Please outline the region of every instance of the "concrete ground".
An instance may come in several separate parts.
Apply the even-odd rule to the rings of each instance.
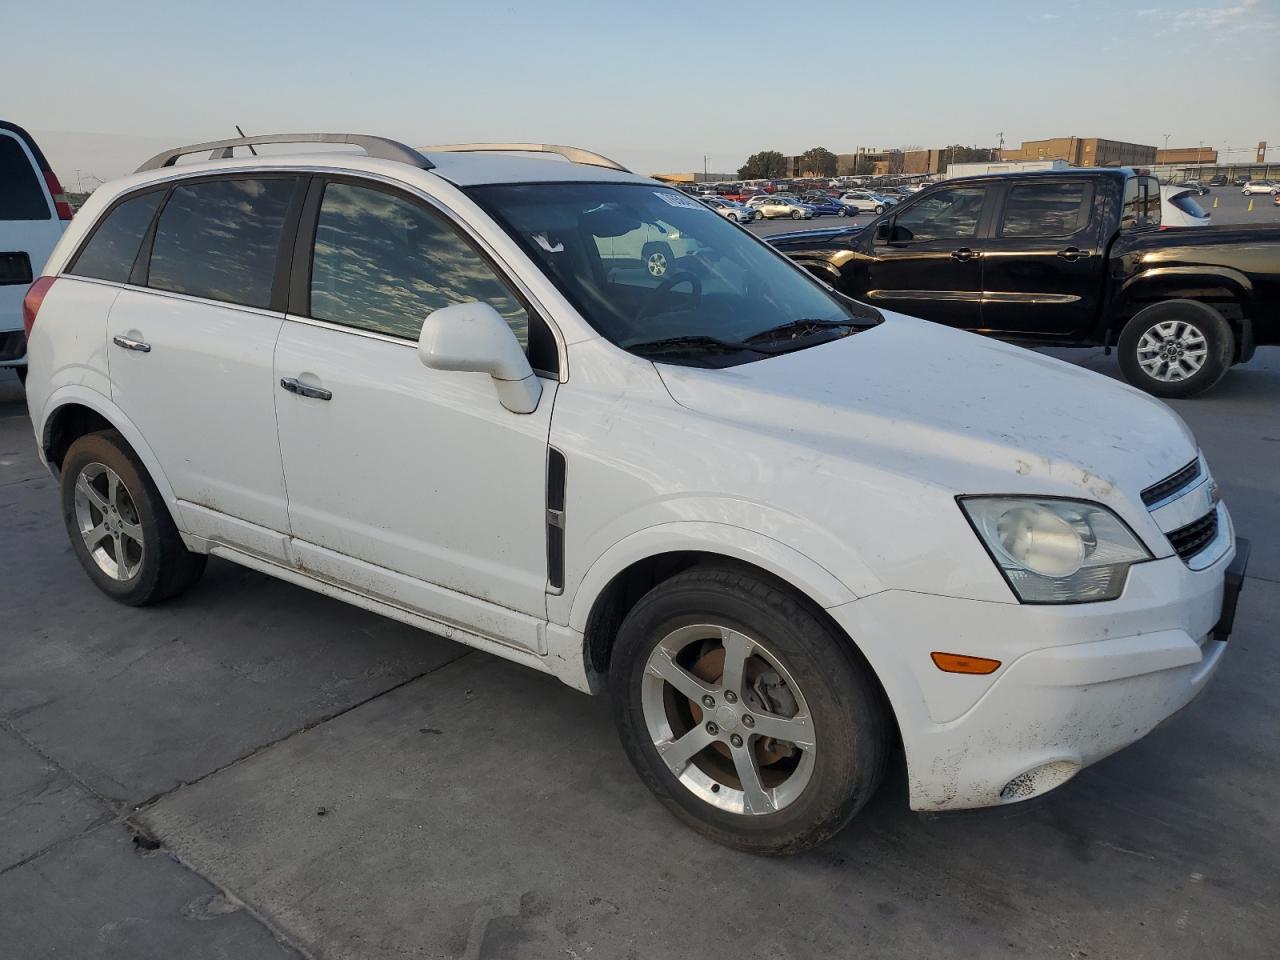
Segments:
[[[1197,198],[1197,202],[1210,214],[1212,225],[1223,226],[1247,223],[1256,223],[1274,225],[1280,224],[1280,208],[1274,204],[1272,197],[1260,195],[1252,197],[1253,209],[1249,209],[1249,198],[1241,196],[1239,187],[1211,188],[1210,193]],[[864,213],[852,218],[825,216],[806,221],[795,221],[788,219],[756,220],[747,228],[763,236],[806,229],[815,229],[845,226],[865,226],[876,218],[874,214]]]
[[[1256,546],[1228,656],[1208,692],[1159,730],[1037,802],[994,810],[924,817],[907,811],[900,767],[851,828],[819,850],[783,861],[757,859],[707,843],[678,824],[644,791],[624,759],[610,725],[607,703],[580,695],[545,677],[227,563],[214,562],[196,590],[156,609],[130,610],[99,595],[76,564],[57,514],[55,484],[38,466],[19,388],[0,381],[0,874],[0,955],[17,960],[115,958],[631,958],[1159,958],[1276,956],[1280,916],[1280,756],[1275,629],[1280,613],[1280,350],[1268,349],[1202,399],[1176,404],[1204,446],[1240,528]],[[1061,353],[1114,376],[1109,357]]]

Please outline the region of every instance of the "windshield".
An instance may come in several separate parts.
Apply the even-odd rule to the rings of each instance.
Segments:
[[[835,293],[748,232],[697,202],[674,191],[643,184],[585,183],[474,186],[468,191],[541,267],[598,333],[625,350],[669,362],[726,366],[824,342],[879,322],[877,311]]]

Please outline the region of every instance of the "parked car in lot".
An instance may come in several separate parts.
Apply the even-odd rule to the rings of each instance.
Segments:
[[[73,213],[57,178],[36,143],[26,131],[17,125],[0,120],[0,369],[12,368],[23,381],[27,374],[26,343],[22,320],[22,301],[35,273],[45,262]]]
[[[849,207],[830,197],[816,198],[810,198],[803,199],[804,204],[812,209],[814,216],[848,216],[852,213]]]
[[[1242,195],[1247,196],[1258,194],[1268,194],[1273,195],[1280,191],[1280,185],[1273,181],[1267,180],[1254,180],[1246,183],[1242,188]]]
[[[27,401],[41,457],[55,474],[71,548],[91,580],[109,597],[136,606],[160,601],[194,585],[211,554],[544,671],[585,692],[608,688],[621,741],[641,780],[683,821],[715,840],[757,853],[789,853],[821,842],[844,826],[875,791],[895,743],[903,745],[911,807],[931,811],[1010,803],[1045,792],[1146,733],[1197,695],[1222,661],[1248,553],[1189,430],[1169,409],[1086,369],[851,301],[690,197],[582,149],[526,144],[409,147],[376,137],[312,134],[256,137],[173,148],[95,193],[59,243],[23,305],[31,353]],[[620,239],[675,230],[697,248],[660,277],[615,263]],[[231,150],[298,141],[354,144],[370,155],[320,152],[231,158]],[[234,591],[202,602],[234,607]]]
[[[1250,178],[1246,176],[1239,176],[1235,178],[1234,183],[1237,186],[1243,186],[1249,182]]]
[[[839,201],[856,212],[871,212],[879,214],[897,204],[894,200],[866,191],[848,191],[840,196]]]
[[[1198,196],[1208,195],[1209,191],[1209,187],[1198,180],[1194,179],[1189,179],[1172,185],[1192,192]]]
[[[1202,208],[1196,198],[1199,192],[1184,186],[1161,186],[1161,229],[1171,229],[1175,228],[1209,226],[1211,222],[1211,215]]]
[[[736,222],[749,223],[757,217],[757,211],[746,205],[717,196],[705,196],[700,198],[707,206],[727,219]]]
[[[1023,343],[1116,347],[1125,377],[1134,385],[1163,397],[1188,397],[1214,386],[1233,363],[1248,362],[1257,346],[1280,344],[1280,227],[1253,225],[1161,232],[1160,188],[1154,178],[1121,168],[1062,170],[958,178],[924,192],[873,222],[853,239],[834,245],[796,237],[768,239],[846,294],[938,322]]]
[[[774,219],[784,217],[789,217],[793,219],[813,219],[814,211],[811,206],[801,203],[797,198],[781,195],[762,195],[750,198],[747,202],[747,206],[755,210],[765,219]]]
[[[1218,174],[1211,178],[1209,182],[1209,186],[1212,187],[1224,186],[1228,185],[1228,179],[1226,175]]]

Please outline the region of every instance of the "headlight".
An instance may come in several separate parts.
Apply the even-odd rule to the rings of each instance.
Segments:
[[[1015,594],[1025,603],[1072,603],[1110,600],[1121,596],[1130,565],[1151,559],[1149,551],[1113,512],[1098,504],[1080,501],[1015,497],[962,497],[959,503]]]

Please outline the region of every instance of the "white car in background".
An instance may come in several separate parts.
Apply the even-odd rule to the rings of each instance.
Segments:
[[[44,265],[72,215],[72,210],[58,180],[38,146],[26,131],[14,124],[0,120],[0,368],[13,368],[20,379],[25,379],[27,370],[26,333],[24,329],[23,300],[28,287]]]
[[[869,800],[899,748],[910,807],[930,811],[1008,804],[1044,793],[1152,730],[1202,691],[1224,657],[1247,555],[1190,429],[1164,404],[1085,368],[851,300],[692,198],[587,151],[538,143],[422,147],[350,133],[251,137],[173,148],[93,194],[26,295],[32,365],[26,394],[38,452],[53,474],[71,549],[95,587],[121,604],[154,604],[194,586],[211,554],[545,672],[586,693],[608,691],[621,742],[642,782],[680,819],[714,840],[757,853],[793,853],[830,838]],[[698,249],[659,276],[616,260],[673,231]],[[232,157],[232,150],[300,140],[361,146],[369,156],[331,151]],[[558,742],[546,746],[547,778],[591,778],[585,760]],[[233,610],[236,592],[219,576],[199,604]],[[526,805],[549,805],[564,794],[529,782]],[[573,815],[547,807],[530,819]]]
[[[1253,180],[1244,184],[1241,191],[1242,195],[1247,196],[1259,194],[1264,194],[1275,195],[1280,192],[1280,184],[1270,180]]]
[[[838,202],[854,209],[859,212],[870,212],[878,215],[896,204],[897,200],[867,191],[847,191],[838,198]]]
[[[1160,187],[1161,193],[1161,229],[1206,226],[1210,225],[1211,215],[1202,208],[1196,199],[1198,194],[1195,188],[1182,185],[1165,185]]]
[[[720,215],[734,222],[748,223],[753,221],[757,216],[757,211],[744,204],[728,200],[716,195],[703,195],[697,198]]]

